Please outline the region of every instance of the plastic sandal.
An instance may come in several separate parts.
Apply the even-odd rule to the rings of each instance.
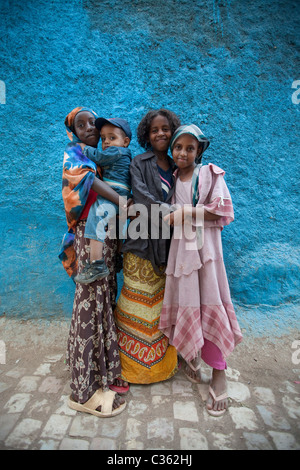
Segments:
[[[210,385],[209,388],[209,393],[212,397],[214,401],[215,402],[220,401],[228,398],[228,396],[227,392],[225,392],[222,394],[218,396],[216,396],[214,391]],[[206,407],[208,413],[213,416],[217,417],[221,416],[226,412],[227,408],[225,408],[222,410],[217,411],[212,409],[209,409]]]
[[[81,404],[73,400],[71,396],[69,397],[68,406],[72,409],[79,411],[88,413],[96,416],[105,418],[115,416],[121,413],[126,407],[126,402],[115,409],[113,409],[113,404],[116,393],[110,390],[105,392],[100,389],[98,389],[94,394],[88,401],[83,404]],[[101,411],[96,410],[101,405]]]
[[[201,366],[200,361],[196,368],[194,366],[191,362],[187,362],[186,360],[186,365],[183,369],[183,371],[189,381],[193,383],[197,383],[197,384],[201,383],[201,373],[197,374],[197,373],[201,368]],[[199,378],[198,380],[195,379],[190,376],[187,372],[187,367],[189,367],[192,371],[196,373]]]

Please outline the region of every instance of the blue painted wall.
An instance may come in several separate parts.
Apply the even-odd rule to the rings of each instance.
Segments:
[[[267,324],[278,324],[282,332],[289,326],[299,326],[299,227],[298,212],[300,84],[299,50],[300,10],[298,0],[240,0],[224,1],[147,0],[118,2],[114,0],[46,0],[0,0],[0,140],[2,173],[0,194],[2,255],[1,260],[1,313],[22,318],[71,316],[74,287],[57,259],[57,254],[66,225],[61,195],[61,179],[63,150],[67,140],[63,124],[66,114],[77,105],[91,106],[103,116],[122,116],[130,121],[134,133],[141,117],[151,108],[167,107],[179,114],[183,122],[196,122],[212,142],[205,156],[206,162],[212,161],[226,170],[226,179],[234,201],[236,221],[223,231],[224,251],[232,294],[242,326],[263,332]],[[134,155],[141,151],[134,137],[131,146]]]

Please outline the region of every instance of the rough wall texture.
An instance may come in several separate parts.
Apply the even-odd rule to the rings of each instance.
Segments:
[[[205,156],[205,162],[211,161],[225,169],[227,182],[233,197],[236,221],[223,231],[224,252],[233,299],[243,323],[263,330],[268,320],[271,325],[276,320],[282,327],[296,325],[299,320],[297,312],[299,285],[299,231],[297,218],[299,166],[299,120],[300,106],[295,81],[300,79],[299,54],[300,11],[297,0],[239,0],[225,1],[147,0],[118,2],[114,0],[40,0],[2,0],[0,6],[1,63],[0,68],[0,131],[2,170],[0,199],[2,252],[1,261],[1,311],[11,316],[34,317],[69,316],[71,311],[74,287],[58,261],[57,254],[66,225],[61,195],[61,174],[63,149],[67,141],[63,124],[65,116],[74,106],[87,105],[103,116],[123,116],[130,121],[134,134],[139,121],[149,108],[168,107],[180,115],[182,122],[195,122],[211,140],[211,145]],[[134,137],[131,146],[134,155],[141,151]],[[285,306],[284,318],[280,306]]]

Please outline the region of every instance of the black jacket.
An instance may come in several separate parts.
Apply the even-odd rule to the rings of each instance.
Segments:
[[[133,158],[130,167],[131,183],[133,198],[135,204],[142,204],[146,210],[147,216],[145,216],[145,211],[140,211],[140,217],[132,221],[129,226],[128,234],[122,249],[123,253],[130,252],[144,259],[148,260],[152,263],[154,270],[158,273],[163,270],[158,267],[166,267],[170,244],[171,230],[161,219],[165,214],[170,212],[170,203],[174,190],[174,183],[165,201],[163,200],[163,196],[160,177],[156,162],[157,158],[152,151],[148,151]],[[136,239],[130,238],[130,233],[132,224],[139,225],[142,230],[147,237],[143,236]],[[159,225],[157,217],[151,217],[151,207],[153,209],[153,205],[160,209],[159,220]],[[175,168],[174,162],[169,156],[169,161],[173,172]],[[158,238],[153,238],[153,227],[156,234]],[[162,228],[164,225],[164,239],[162,236]],[[169,236],[166,238],[167,231],[169,231]],[[151,233],[151,222],[152,224],[152,236]]]

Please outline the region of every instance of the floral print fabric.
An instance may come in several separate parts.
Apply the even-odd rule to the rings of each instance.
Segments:
[[[110,276],[88,285],[76,284],[74,303],[67,350],[67,363],[71,373],[72,398],[80,403],[85,403],[93,394],[99,388],[107,389],[121,373],[121,366],[119,357],[117,336],[113,313],[116,301],[117,284],[114,269],[117,246],[116,241],[107,239],[104,249],[104,254],[107,266],[112,270]],[[85,221],[80,221],[75,228],[74,247],[78,263],[78,271],[82,269],[89,256],[89,240],[84,238]]]

